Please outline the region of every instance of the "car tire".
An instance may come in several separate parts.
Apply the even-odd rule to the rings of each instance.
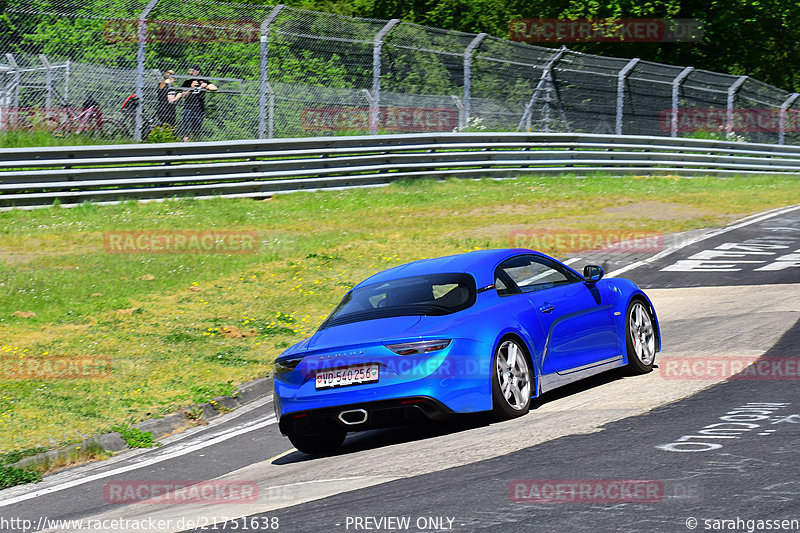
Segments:
[[[341,446],[346,436],[346,431],[342,430],[340,431],[331,431],[325,434],[315,435],[299,435],[291,433],[286,434],[290,441],[298,451],[311,455],[320,455],[333,453]]]
[[[636,299],[630,303],[626,316],[626,340],[628,360],[627,369],[634,374],[643,374],[652,371],[654,365],[656,352],[656,335],[653,317],[647,305],[642,300]]]
[[[531,393],[534,383],[534,375],[526,351],[521,343],[515,339],[505,338],[499,344],[493,357],[492,372],[492,386],[493,408],[492,412],[495,418],[505,420],[522,416],[528,412],[531,402]]]

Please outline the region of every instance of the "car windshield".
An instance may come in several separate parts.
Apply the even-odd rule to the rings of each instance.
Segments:
[[[319,329],[342,324],[387,317],[417,315],[446,315],[468,308],[474,303],[476,295],[475,281],[470,275],[459,273],[444,273],[398,279],[357,288],[347,293],[339,304]]]

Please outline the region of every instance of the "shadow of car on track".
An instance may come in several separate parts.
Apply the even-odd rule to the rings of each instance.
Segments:
[[[276,466],[314,460],[323,457],[343,455],[398,444],[423,440],[484,427],[497,422],[489,413],[458,414],[449,419],[442,421],[411,424],[351,433],[336,453],[325,455],[308,455],[295,450],[272,461]],[[602,386],[626,377],[631,378],[623,369],[616,369],[545,393],[532,401],[530,412],[521,418],[536,416],[536,409],[550,402]]]

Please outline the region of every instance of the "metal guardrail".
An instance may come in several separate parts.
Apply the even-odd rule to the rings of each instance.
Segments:
[[[129,199],[152,200],[179,196],[267,197],[282,192],[384,185],[401,178],[511,176],[527,172],[546,174],[563,173],[582,175],[594,173],[664,175],[800,175],[800,146],[792,146],[678,138],[559,133],[435,133],[417,134],[186,143],[10,149],[0,149],[0,208],[45,206],[57,201],[66,206],[87,202],[111,202]]]

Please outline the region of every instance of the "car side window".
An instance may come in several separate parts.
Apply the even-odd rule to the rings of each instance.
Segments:
[[[507,277],[516,286],[514,291],[509,292],[509,283],[503,283],[503,288],[497,286],[498,293],[501,296],[513,293],[525,293],[543,290],[557,286],[573,283],[582,280],[581,278],[558,263],[543,257],[532,255],[525,255],[511,258],[502,263],[498,268],[495,277],[497,281]]]

